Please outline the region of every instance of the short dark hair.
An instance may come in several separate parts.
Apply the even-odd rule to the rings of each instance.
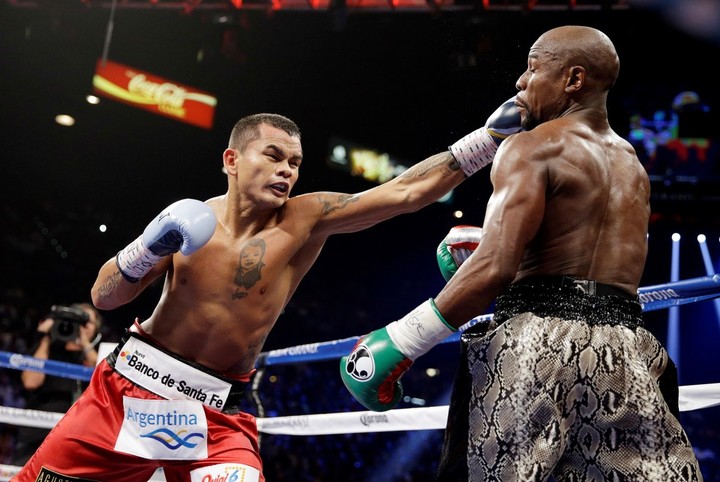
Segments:
[[[259,137],[259,125],[266,124],[284,131],[291,136],[301,138],[301,133],[299,128],[294,121],[282,115],[270,113],[260,113],[244,117],[237,121],[232,129],[229,141],[229,147],[236,149],[242,150],[252,141]]]

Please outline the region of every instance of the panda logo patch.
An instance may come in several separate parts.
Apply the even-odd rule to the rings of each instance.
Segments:
[[[375,369],[374,364],[374,359],[371,353],[365,345],[359,345],[349,356],[346,361],[345,369],[348,375],[358,381],[363,382],[373,377]]]

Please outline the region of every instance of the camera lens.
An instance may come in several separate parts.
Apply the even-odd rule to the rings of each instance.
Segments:
[[[51,329],[51,339],[59,341],[74,341],[79,337],[80,333],[79,328],[81,324],[85,324],[89,319],[89,315],[84,311],[78,308],[53,305],[51,312],[51,316],[54,321],[53,327]]]
[[[59,321],[57,328],[57,333],[61,338],[65,338],[69,337],[73,334],[74,330],[74,324],[70,322],[64,321]]]
[[[63,342],[70,341],[75,341],[79,336],[79,325],[73,321],[65,320],[56,320],[51,329],[51,340]]]

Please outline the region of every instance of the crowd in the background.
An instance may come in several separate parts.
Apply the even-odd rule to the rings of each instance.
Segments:
[[[0,299],[0,351],[26,354],[37,325],[53,303],[76,301],[83,293],[71,293],[59,280],[72,276],[89,277],[95,274],[83,269],[73,273],[72,264],[56,246],[62,242],[73,256],[72,246],[60,238],[75,226],[78,218],[41,205],[18,208],[4,205],[0,225],[2,269]],[[432,480],[442,440],[443,430],[303,436],[261,434],[260,443],[268,482],[348,482],[369,480],[375,482],[423,482]],[[266,417],[364,410],[348,393],[340,380],[337,360],[267,367],[261,374],[262,378],[257,395],[263,406],[258,407],[252,393],[247,394],[243,407],[252,413]],[[377,324],[370,307],[354,308],[323,290],[305,290],[317,296],[305,294],[289,304],[280,321],[289,329],[277,330],[272,343],[274,348],[335,339],[331,326],[353,315],[356,334]],[[415,400],[401,402],[400,409],[421,405],[446,405],[456,362],[456,348],[448,344],[436,348],[438,354],[420,359],[403,379],[406,394]],[[720,482],[720,407],[681,413],[681,420],[694,446],[707,482]],[[0,402],[3,406],[23,408],[26,402],[17,371],[0,367]],[[0,464],[11,464],[17,428],[10,424],[0,424]],[[109,322],[103,326],[103,341],[118,341],[125,325]],[[102,261],[107,255],[88,243],[88,256]],[[433,378],[425,371],[429,367],[439,368],[439,376]]]

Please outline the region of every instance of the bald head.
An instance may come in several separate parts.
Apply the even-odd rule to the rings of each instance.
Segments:
[[[615,48],[609,37],[601,31],[590,27],[571,25],[551,29],[540,36],[530,50],[530,54],[544,55],[559,63],[562,68],[574,66],[581,66],[585,69],[588,82],[601,91],[606,91],[610,89],[617,79],[619,72],[619,59]]]

